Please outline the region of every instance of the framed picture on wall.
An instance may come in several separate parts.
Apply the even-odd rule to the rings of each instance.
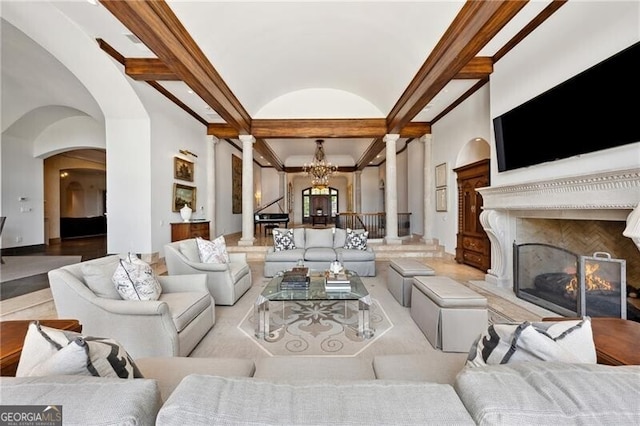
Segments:
[[[441,212],[446,212],[447,210],[447,187],[443,188],[436,189],[436,211]]]
[[[193,182],[194,180],[194,163],[179,157],[174,157],[174,178],[176,179]]]
[[[177,183],[174,183],[173,188],[173,211],[178,212],[186,203],[194,211],[196,211],[196,187],[181,184]]]
[[[441,163],[435,167],[435,182],[436,188],[445,187],[447,183],[446,176],[447,178],[447,164],[445,163]]]
[[[243,165],[242,163],[242,159],[234,155],[231,155],[232,162],[231,166],[232,174],[231,178],[232,180],[232,214],[238,214],[242,213],[242,175],[243,171],[242,169]]]

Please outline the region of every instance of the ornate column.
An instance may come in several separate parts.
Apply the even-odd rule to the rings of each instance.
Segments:
[[[399,134],[386,134],[383,139],[386,145],[386,177],[387,181],[385,194],[386,214],[386,235],[383,241],[387,244],[400,244],[403,242],[398,238],[397,201],[397,178],[396,155],[396,142],[399,138]]]
[[[433,241],[433,230],[434,192],[433,176],[434,174],[433,168],[431,164],[431,156],[433,141],[432,134],[425,134],[420,139],[423,144],[423,195],[424,199],[423,210],[423,235],[421,241],[427,243]]]
[[[252,246],[255,240],[254,235],[254,221],[253,214],[254,206],[253,173],[253,145],[256,139],[251,135],[240,135],[239,138],[242,143],[243,158],[242,179],[242,236],[238,243],[239,246]]]
[[[208,136],[207,151],[207,158],[206,162],[207,166],[207,202],[205,210],[203,213],[205,218],[209,218],[210,222],[210,235],[212,239],[217,236],[216,227],[217,229],[216,218],[216,181],[215,177],[216,165],[216,148],[219,142],[218,138],[214,136]]]
[[[361,195],[362,191],[361,190],[361,181],[362,171],[359,170],[354,172],[354,190],[355,202],[354,204],[355,208],[355,212],[362,213],[361,200],[362,202]]]

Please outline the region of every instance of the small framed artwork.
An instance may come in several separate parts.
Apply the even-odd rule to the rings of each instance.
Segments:
[[[447,183],[446,176],[447,178],[447,164],[445,163],[441,163],[435,167],[435,182],[436,188],[445,187]]]
[[[194,180],[194,163],[179,157],[174,157],[174,178],[176,179],[193,182]]]
[[[186,203],[194,211],[196,211],[196,187],[181,184],[177,183],[174,183],[173,188],[173,211],[178,212]]]
[[[447,187],[443,188],[436,189],[436,211],[441,212],[446,212],[447,210]]]

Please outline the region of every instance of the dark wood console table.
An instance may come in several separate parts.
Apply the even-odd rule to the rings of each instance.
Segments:
[[[312,222],[312,226],[319,225],[325,225],[325,226],[329,224],[329,216],[327,215],[310,215],[311,217]]]
[[[640,323],[633,321],[616,318],[592,317],[591,322],[594,342],[597,356],[597,360],[599,364],[613,365],[640,365],[640,352],[638,349],[638,342],[640,342]],[[571,320],[576,318],[543,318],[543,321]]]
[[[16,370],[19,362],[24,341],[31,320],[13,320],[9,321],[0,321],[0,376],[15,376]],[[44,326],[58,329],[78,332],[82,332],[82,326],[77,319],[52,319],[50,320],[39,320],[40,324]]]

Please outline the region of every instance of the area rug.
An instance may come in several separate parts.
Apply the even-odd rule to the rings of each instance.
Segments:
[[[82,257],[78,255],[71,255],[69,256],[2,256],[4,264],[0,264],[0,283],[45,273],[53,269],[71,264],[80,262]]]
[[[253,306],[247,313],[237,327],[270,355],[298,355],[311,356],[328,355],[355,356],[392,329],[393,325],[377,300],[373,299],[370,309],[370,326],[374,331],[373,337],[367,339],[357,334],[358,319],[358,301],[299,301],[271,302],[270,313],[271,333],[266,339],[255,338],[255,320]]]

